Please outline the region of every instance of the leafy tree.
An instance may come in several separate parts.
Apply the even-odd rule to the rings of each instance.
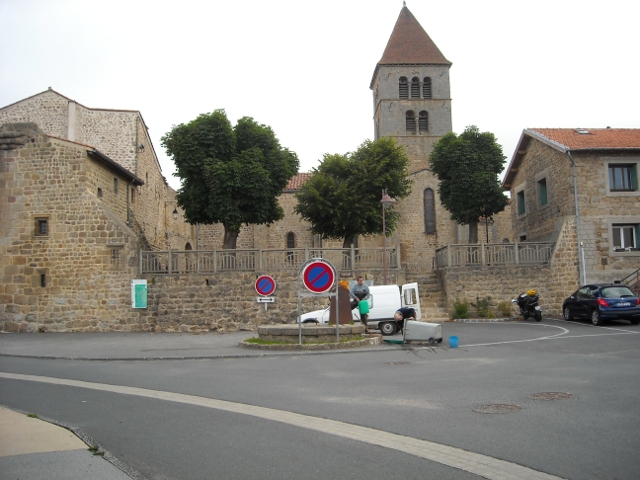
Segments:
[[[177,204],[184,209],[186,220],[192,224],[198,223],[207,224],[222,223],[225,230],[223,248],[234,248],[242,224],[269,224],[284,217],[284,212],[276,200],[289,181],[298,172],[299,162],[296,154],[282,147],[271,128],[258,123],[249,117],[242,117],[233,128],[224,110],[220,109],[208,114],[203,114],[187,124],[179,124],[161,138],[168,155],[172,156],[176,166],[176,176],[182,179],[182,185],[177,194]]]
[[[391,138],[382,138],[376,141],[365,141],[355,153],[339,154],[325,154],[323,160],[297,194],[297,204],[294,210],[304,219],[311,223],[311,232],[332,239],[342,239],[345,248],[352,244],[357,235],[382,234],[382,207],[380,201],[383,188],[392,197],[399,199],[407,197],[411,191],[411,182],[408,177],[408,168],[409,160],[403,148]],[[385,224],[388,235],[395,230],[400,216],[391,205],[385,212]]]
[[[439,180],[438,190],[442,204],[451,213],[451,218],[459,224],[469,224],[469,243],[478,243],[478,222],[481,217],[488,219],[505,209],[508,200],[501,189],[498,175],[503,169],[505,157],[493,134],[489,132],[480,132],[476,126],[469,126],[458,136],[454,133],[447,134],[435,144],[429,160],[432,171],[436,174]]]

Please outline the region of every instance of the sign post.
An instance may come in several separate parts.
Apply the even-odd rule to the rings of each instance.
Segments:
[[[302,345],[301,297],[317,297],[327,293],[336,285],[337,286],[335,269],[329,261],[318,258],[312,258],[303,264],[300,268],[298,278],[298,311],[299,333],[299,345]],[[336,323],[336,342],[339,342],[339,313],[337,312]],[[300,282],[301,278],[303,284],[310,293],[301,293]],[[335,296],[337,305],[339,288],[336,288],[335,293],[328,293],[329,297]]]
[[[255,286],[256,292],[262,296],[257,298],[257,303],[264,303],[265,311],[267,311],[268,303],[274,303],[274,298],[269,295],[273,294],[276,288],[276,283],[274,279],[270,276],[266,275],[261,275],[256,281]]]

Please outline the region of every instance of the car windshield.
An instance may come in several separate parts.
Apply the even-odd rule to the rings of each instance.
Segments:
[[[613,298],[630,297],[634,297],[634,295],[628,287],[622,286],[616,286],[614,287],[606,287],[601,290],[601,294],[603,298]]]

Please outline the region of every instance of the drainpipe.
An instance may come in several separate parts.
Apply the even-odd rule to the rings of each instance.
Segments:
[[[575,161],[572,157],[570,150],[567,149],[566,152],[571,162],[573,171],[574,193],[574,197],[576,216],[577,239],[578,247],[578,254],[579,276],[582,285],[586,285],[586,271],[584,259],[584,252],[581,239],[580,216],[578,197],[578,193],[577,174]]]

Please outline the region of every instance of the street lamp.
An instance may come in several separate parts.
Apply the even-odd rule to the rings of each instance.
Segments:
[[[382,205],[383,234],[383,284],[386,285],[387,283],[387,273],[388,267],[387,248],[386,223],[385,218],[385,211],[388,206],[395,202],[395,199],[391,198],[387,193],[386,189],[382,189],[382,197],[380,201]]]
[[[175,209],[174,207],[173,216],[173,217],[176,221],[178,218],[179,214],[176,207]]]

